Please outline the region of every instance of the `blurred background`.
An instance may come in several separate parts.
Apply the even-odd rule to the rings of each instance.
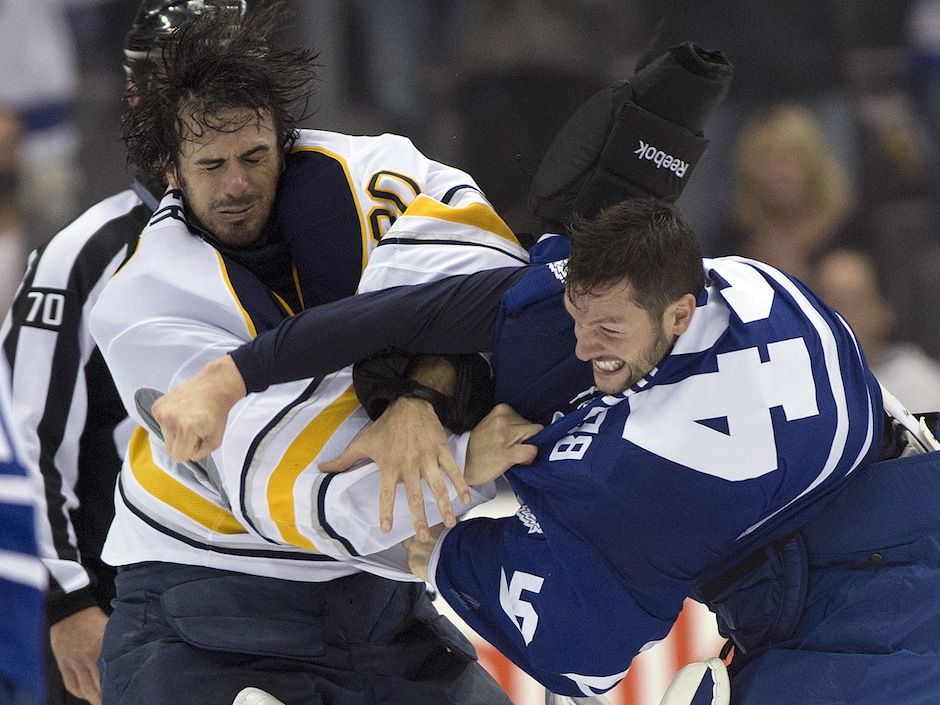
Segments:
[[[833,248],[851,248],[871,259],[890,314],[889,338],[913,342],[931,357],[940,357],[940,333],[933,304],[940,293],[940,170],[940,0],[569,0],[288,0],[280,42],[308,44],[320,52],[321,80],[313,116],[303,124],[352,133],[398,132],[410,136],[427,155],[469,170],[513,228],[525,233],[534,228],[524,204],[530,180],[551,137],[581,101],[611,81],[629,77],[642,54],[688,40],[722,51],[734,63],[736,76],[728,96],[705,129],[711,143],[680,202],[708,254],[742,253],[779,265],[812,283],[817,259]],[[0,304],[4,311],[29,253],[94,202],[124,188],[130,179],[119,136],[124,84],[121,47],[139,0],[1,0],[0,5]]]
[[[639,58],[687,40],[724,53],[736,67],[730,94],[705,125],[710,144],[679,203],[698,234],[706,255],[742,254],[778,265],[818,289],[852,324],[879,379],[915,412],[940,409],[940,113],[940,0],[288,0],[279,42],[308,45],[320,52],[321,80],[312,115],[303,125],[355,134],[400,133],[409,136],[426,155],[469,171],[512,227],[520,232],[533,232],[525,201],[531,179],[552,136],[586,98],[609,83],[630,77]],[[140,0],[0,0],[0,316],[5,315],[30,253],[95,202],[126,188],[131,179],[119,135],[123,98],[122,43]],[[679,627],[680,635],[649,653],[651,665],[638,667],[614,697],[616,703],[655,703],[672,673],[687,660],[713,655],[716,644],[709,617],[691,616]],[[519,702],[540,702],[541,692],[484,644],[480,653]]]

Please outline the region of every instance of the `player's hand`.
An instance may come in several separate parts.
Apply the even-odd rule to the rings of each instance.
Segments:
[[[246,393],[245,384],[237,367],[231,357],[227,355],[208,364],[193,378],[179,385],[157,400],[152,407],[152,414],[160,425],[167,451],[175,461],[182,462],[203,458],[221,445],[229,411]]]
[[[527,421],[507,404],[498,404],[473,430],[470,436],[464,473],[464,477],[470,485],[480,485],[494,480],[514,465],[529,465],[536,459],[537,447],[523,442],[543,429],[543,426]]]
[[[465,503],[471,502],[469,488],[450,450],[447,436],[430,403],[415,398],[399,398],[390,404],[381,417],[357,435],[338,458],[318,465],[322,472],[343,472],[364,459],[372,459],[380,468],[379,519],[381,530],[386,533],[392,529],[394,503],[398,483],[403,483],[416,535],[420,540],[428,540],[430,535],[424,505],[422,479],[430,488],[446,525],[454,526],[456,519],[442,474],[451,480],[461,500]]]
[[[420,541],[416,538],[411,538],[406,540],[401,544],[407,549],[409,568],[412,573],[423,580],[427,581],[428,575],[429,562],[432,552],[445,528],[443,524],[438,524],[430,528],[430,535],[428,541]]]
[[[71,615],[51,626],[50,631],[51,647],[63,679],[66,688],[72,695],[95,705],[101,705],[100,675],[97,662],[100,655],[104,632],[108,617],[98,606],[92,606]]]

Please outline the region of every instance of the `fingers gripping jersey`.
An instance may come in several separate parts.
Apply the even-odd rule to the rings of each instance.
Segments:
[[[533,440],[540,449],[535,464],[510,470],[508,477],[524,507],[516,517],[489,522],[470,520],[452,529],[439,544],[431,571],[440,594],[480,633],[554,692],[583,696],[609,689],[621,679],[635,654],[666,635],[685,598],[702,581],[742,559],[754,549],[803,525],[853,470],[876,457],[881,431],[881,394],[847,325],[802,285],[771,267],[745,259],[704,260],[708,286],[699,297],[692,323],[657,369],[622,394],[598,397],[545,428]],[[525,361],[503,353],[496,374],[527,386]],[[564,316],[560,280],[554,278],[557,317]],[[525,325],[524,307],[502,324]],[[556,382],[549,367],[538,382],[549,388]],[[545,331],[546,315],[542,309],[536,324]],[[535,297],[544,308],[552,290],[544,297]]]
[[[267,397],[252,395],[231,413],[227,438],[247,439],[237,448],[224,446],[202,463],[172,463],[147,412],[152,397],[189,378],[209,362],[285,319],[292,311],[250,272],[224,256],[188,228],[180,194],[169,191],[146,228],[134,256],[106,287],[92,315],[92,328],[124,403],[137,423],[151,429],[134,435],[116,493],[117,516],[105,547],[105,560],[118,565],[150,560],[195,564],[296,580],[327,580],[362,569],[351,550],[320,525],[314,481],[321,479],[316,463],[336,456],[367,420],[355,400],[348,371],[282,386]],[[408,141],[398,137],[361,138],[305,131],[287,165],[277,207],[277,225],[294,259],[298,299],[306,306],[355,292],[366,258],[385,229],[373,230],[372,223],[417,221],[420,217],[402,216],[410,204],[437,204],[458,221],[462,212],[488,211],[492,229],[477,228],[478,242],[417,244],[406,268],[417,278],[458,272],[476,262],[503,266],[525,260],[525,253],[463,172],[426,160]],[[377,215],[391,200],[402,208],[385,220]],[[447,247],[479,256],[446,258]],[[362,511],[376,512],[374,499]],[[329,330],[323,332],[321,345],[328,345]],[[305,199],[297,200],[306,184]]]
[[[221,469],[235,513],[254,531],[274,544],[306,547],[348,562],[389,550],[401,552],[396,545],[413,533],[409,507],[401,485],[391,532],[384,534],[376,528],[379,476],[374,462],[337,475],[321,474],[316,467],[319,462],[336,457],[354,435],[369,422],[351,389],[351,367],[323,378],[318,385],[310,380],[281,384],[261,394],[252,394],[231,413],[223,442]],[[508,229],[479,194],[468,194],[460,206],[451,206],[420,196],[391,227],[368,265],[359,290],[364,292],[408,281],[416,283],[439,278],[442,272],[453,274],[484,268],[513,266],[526,261],[526,252],[514,242]],[[457,516],[496,494],[493,483],[473,489],[470,504],[460,502],[449,480],[445,480]],[[451,449],[460,462],[465,455],[468,434],[451,437]],[[432,524],[443,521],[434,498],[427,495],[424,508]],[[398,571],[394,578],[415,579],[410,573]],[[322,331],[324,346],[329,347],[329,331]],[[308,354],[315,359],[319,354],[315,348]],[[458,251],[447,252],[450,242]],[[330,436],[331,426],[340,429]]]

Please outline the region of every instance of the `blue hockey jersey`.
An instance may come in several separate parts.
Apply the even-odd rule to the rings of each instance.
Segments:
[[[503,297],[494,356],[498,400],[514,403],[525,416],[546,419],[572,401],[581,407],[558,418],[531,440],[540,450],[533,466],[515,468],[506,475],[524,506],[515,517],[462,521],[438,542],[429,573],[439,592],[473,628],[552,691],[578,696],[605,691],[621,681],[634,655],[666,636],[685,599],[700,583],[732,566],[755,549],[804,525],[855,469],[877,458],[882,430],[882,403],[879,389],[847,324],[800,283],[768,265],[739,258],[703,260],[706,282],[690,327],[656,369],[622,394],[597,396],[576,387],[591,375],[589,367],[575,359],[571,322],[563,307],[564,260],[533,269]]]
[[[14,693],[28,693],[38,701],[42,698],[44,689],[42,670],[42,633],[44,598],[47,574],[38,556],[35,529],[36,501],[42,490],[37,468],[31,473],[19,463],[17,452],[17,444],[11,418],[8,374],[6,366],[0,365],[0,605],[4,605],[4,615],[0,622],[0,702],[8,691],[4,686],[12,686]]]

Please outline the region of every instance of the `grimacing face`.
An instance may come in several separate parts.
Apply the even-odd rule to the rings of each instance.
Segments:
[[[654,320],[649,311],[635,304],[632,286],[626,282],[620,282],[598,292],[573,296],[566,292],[564,305],[574,321],[574,329],[577,340],[576,355],[581,360],[591,362],[596,388],[607,394],[617,394],[627,389],[648,374],[665,358],[678,336],[687,330],[695,307],[695,298],[689,293],[667,306],[660,320]]]
[[[167,181],[170,186],[182,190],[186,206],[209,232],[224,244],[236,246],[252,245],[258,242],[273,205],[284,159],[271,115],[267,112],[259,118],[252,109],[228,109],[216,116],[225,128],[221,130],[206,129],[203,134],[193,135],[191,122],[187,123],[188,134],[181,145],[178,164],[167,169]]]

